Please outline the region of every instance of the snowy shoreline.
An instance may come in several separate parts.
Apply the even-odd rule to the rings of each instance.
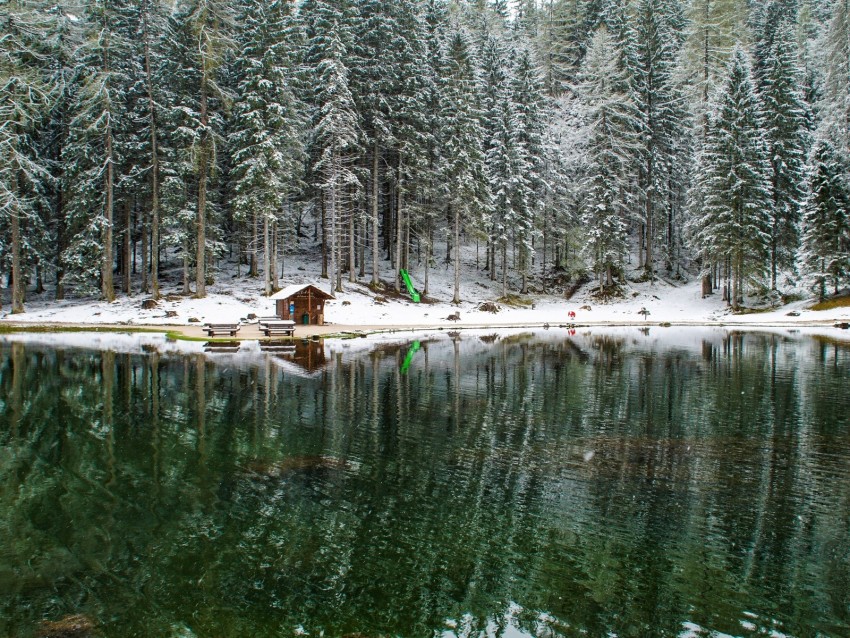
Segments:
[[[424,331],[544,329],[548,327],[628,327],[667,326],[792,328],[799,327],[827,328],[850,322],[850,305],[818,311],[811,309],[815,299],[805,298],[771,308],[758,307],[745,314],[734,314],[719,293],[703,297],[700,280],[672,281],[658,278],[653,281],[625,281],[619,297],[601,300],[596,297],[593,283],[584,284],[565,299],[564,290],[554,286],[544,293],[530,286],[528,294],[503,299],[504,286],[484,276],[477,270],[473,253],[464,258],[464,276],[460,285],[461,304],[452,304],[452,271],[446,267],[430,269],[430,293],[415,304],[406,293],[395,293],[392,282],[384,281],[380,290],[372,290],[365,279],[344,282],[344,289],[325,304],[325,326],[297,325],[295,337]],[[154,331],[179,334],[187,338],[204,339],[203,324],[209,322],[242,323],[237,339],[254,340],[262,338],[254,317],[275,315],[275,302],[264,294],[261,279],[235,275],[230,268],[223,268],[203,299],[180,294],[181,285],[174,279],[163,287],[161,298],[155,302],[146,294],[119,295],[113,303],[95,298],[54,299],[51,291],[28,295],[24,313],[11,315],[5,302],[0,311],[0,330],[88,331]],[[328,291],[329,281],[320,275],[320,261],[302,255],[290,259],[291,274],[282,278],[280,286],[310,283]],[[413,268],[410,275],[419,291],[425,278],[421,268]]]
[[[298,326],[294,338],[320,337],[325,338],[339,338],[364,337],[402,333],[425,333],[463,331],[502,331],[563,329],[578,330],[593,328],[717,328],[765,330],[774,329],[832,329],[841,333],[848,330],[841,325],[849,322],[830,320],[816,320],[773,322],[743,321],[646,321],[592,321],[551,323],[547,322],[465,322],[449,323],[366,325],[358,324],[330,324],[323,326]],[[4,334],[29,333],[56,334],[81,333],[171,334],[190,339],[207,339],[201,324],[164,324],[90,323],[1,321],[0,328]],[[235,337],[217,337],[216,340],[237,341],[266,340],[254,323],[245,324]]]

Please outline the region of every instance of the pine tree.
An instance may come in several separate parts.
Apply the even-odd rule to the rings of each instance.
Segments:
[[[583,2],[579,0],[557,0],[545,4],[537,10],[537,18],[538,32],[537,45],[540,55],[546,89],[549,96],[561,96],[574,79],[585,51]]]
[[[380,284],[379,254],[380,234],[380,195],[382,180],[381,170],[388,148],[393,144],[393,133],[387,98],[389,77],[388,58],[388,35],[398,31],[399,27],[388,13],[385,0],[365,0],[359,4],[359,19],[363,27],[356,30],[351,55],[357,59],[351,70],[351,89],[357,103],[357,108],[366,142],[370,151],[368,162],[369,180],[368,195],[368,218],[371,231],[372,266],[371,281],[373,288]]]
[[[161,36],[168,29],[165,8],[160,0],[140,0],[137,5],[135,48],[135,56],[141,68],[141,79],[137,91],[140,97],[135,118],[142,126],[139,142],[146,174],[149,180],[150,206],[149,216],[150,232],[150,290],[154,299],[158,299],[160,295],[159,272],[159,259],[161,240],[162,208],[161,203],[162,159],[160,122],[164,105],[171,100],[167,99],[168,79],[161,76],[163,46]],[[143,291],[147,290],[146,273],[143,273]],[[143,222],[147,229],[147,221]]]
[[[129,56],[128,42],[122,29],[126,17],[122,12],[123,6],[108,0],[93,0],[87,7],[84,41],[78,57],[81,71],[79,92],[73,105],[67,149],[69,159],[66,176],[68,187],[68,223],[71,239],[62,259],[65,270],[84,287],[90,287],[99,278],[102,297],[109,302],[115,299],[113,275],[114,264],[115,196],[122,150],[116,140],[116,131],[120,129],[126,116],[124,97],[128,89],[127,60]]]
[[[802,82],[800,73],[796,66],[795,48],[792,31],[785,27],[774,38],[773,44],[764,62],[761,93],[765,120],[765,128],[771,166],[772,207],[771,212],[771,288],[776,290],[778,269],[793,267],[799,243],[799,226],[802,206],[805,196],[805,160],[808,148],[808,108],[800,89]]]
[[[47,79],[46,59],[41,46],[49,28],[39,3],[22,0],[3,2],[3,11],[0,16],[0,71],[0,227],[3,231],[0,241],[0,262],[12,269],[12,313],[24,313],[24,297],[26,282],[26,251],[27,238],[24,228],[27,220],[36,220],[36,197],[42,183],[48,180],[49,175],[33,144],[33,133],[51,102],[52,97]]]
[[[330,275],[332,279],[332,290],[342,291],[341,230],[347,226],[345,216],[352,213],[346,197],[348,189],[358,184],[358,179],[352,167],[359,134],[357,117],[353,97],[349,88],[349,71],[345,64],[345,48],[338,32],[338,23],[333,22],[327,32],[316,35],[311,44],[317,52],[315,71],[317,88],[313,100],[316,109],[312,133],[316,153],[314,173],[321,176],[320,188],[323,195],[329,233],[329,244],[331,259]]]
[[[844,161],[850,160],[850,0],[835,0],[830,21],[825,35],[825,69],[823,83],[823,103],[821,107],[821,114],[829,135],[834,137],[839,143],[838,150],[844,157]]]
[[[514,125],[515,121],[514,106],[507,91],[503,89],[499,93],[498,103],[494,107],[496,119],[492,124],[495,129],[491,135],[489,147],[485,155],[492,208],[490,231],[491,253],[500,252],[503,296],[507,296],[508,243],[517,230],[528,232],[523,226],[525,220],[523,215],[528,206],[521,155]],[[495,266],[495,254],[490,262]]]
[[[181,147],[177,154],[184,169],[181,176],[194,182],[192,190],[195,198],[195,295],[200,298],[206,297],[207,275],[206,271],[208,234],[212,207],[209,200],[211,192],[210,179],[214,176],[226,109],[231,97],[220,76],[225,60],[234,46],[233,35],[235,24],[230,5],[222,0],[185,0],[179,4],[169,20],[168,35],[170,46],[165,70],[175,90],[167,117],[175,137],[172,143]],[[184,263],[188,265],[190,255],[184,254]],[[186,167],[191,167],[191,176],[185,173]],[[188,236],[183,249],[188,250]],[[176,155],[171,161],[179,161]]]
[[[272,293],[270,233],[282,212],[284,203],[296,190],[302,164],[302,134],[299,119],[300,110],[292,90],[288,72],[287,41],[286,37],[290,6],[288,0],[276,0],[270,3],[250,0],[246,3],[240,36],[240,56],[236,65],[237,82],[232,131],[230,135],[234,164],[235,197],[233,203],[234,214],[240,219],[260,219],[263,228],[264,286],[266,296]]]
[[[445,180],[446,168],[446,128],[444,119],[446,94],[446,85],[449,75],[447,55],[448,33],[448,19],[445,5],[442,0],[426,0],[424,11],[424,57],[427,62],[423,105],[426,130],[430,131],[426,138],[426,147],[424,153],[427,167],[422,171],[420,181],[424,205],[422,217],[422,242],[426,250],[423,296],[429,295],[429,273],[433,260],[434,236],[442,219],[446,219],[449,191]]]
[[[626,249],[626,224],[630,201],[630,192],[633,187],[635,150],[638,146],[641,123],[640,116],[628,93],[628,81],[623,70],[618,64],[619,57],[615,41],[605,26],[599,28],[593,38],[579,76],[578,92],[590,132],[586,151],[587,171],[582,221],[587,237],[586,252],[598,279],[601,289],[614,286],[614,275],[622,271]]]
[[[516,186],[517,159],[512,128],[513,108],[508,92],[507,59],[502,45],[492,33],[483,34],[479,62],[479,86],[484,157],[489,193],[494,205],[488,228],[487,265],[491,281],[497,277],[497,252],[502,257],[502,268],[503,294],[507,294],[506,286],[507,268],[507,247],[514,216],[512,191]]]
[[[850,172],[850,168],[840,155],[832,142],[826,139],[821,139],[815,144],[810,161],[809,194],[804,210],[802,268],[811,280],[812,286],[822,301],[826,295],[827,284],[831,284],[836,294],[843,284],[850,282],[850,181],[847,176]]]
[[[735,44],[746,32],[747,5],[746,0],[689,0],[686,12],[688,23],[683,51],[683,65],[689,81],[692,110],[697,116],[700,136],[704,135],[708,115],[709,99],[712,91],[725,71],[729,56]]]
[[[131,276],[134,266],[132,262],[137,238],[140,248],[141,292],[152,292],[155,299],[159,297],[159,259],[161,208],[161,156],[159,123],[165,91],[157,72],[162,64],[161,37],[166,27],[165,8],[160,0],[142,0],[137,3],[128,3],[122,11],[122,21],[118,26],[129,47],[123,63],[127,80],[127,89],[124,96],[124,116],[122,126],[115,132],[116,144],[122,150],[116,194],[117,208],[123,221],[116,232],[124,241],[119,244],[121,257],[119,265],[122,272],[122,286],[125,292],[131,292]]]
[[[520,185],[519,200],[522,204],[516,230],[516,237],[520,248],[518,266],[522,280],[521,293],[527,294],[535,238],[538,233],[537,224],[543,208],[546,185],[544,177],[546,158],[544,136],[547,125],[542,80],[537,70],[537,66],[529,49],[524,47],[519,52],[511,88],[514,107],[514,117],[513,128],[516,133],[518,160],[518,169],[522,178]]]
[[[638,9],[634,78],[636,102],[642,117],[642,147],[640,151],[641,167],[638,187],[642,202],[643,219],[640,228],[641,264],[647,277],[653,279],[655,271],[656,249],[659,241],[666,237],[665,248],[669,255],[672,251],[670,226],[675,223],[671,216],[675,213],[675,194],[672,190],[671,170],[682,158],[677,156],[683,147],[678,138],[684,133],[682,123],[685,119],[684,99],[674,76],[677,38],[670,9],[663,0],[639,0]]]
[[[743,297],[744,286],[749,276],[760,277],[768,270],[770,247],[770,166],[759,105],[746,53],[737,47],[730,61],[727,80],[717,100],[716,111],[710,119],[705,143],[696,171],[696,181],[692,201],[701,205],[702,209],[693,211],[693,242],[704,264],[724,262],[731,285],[729,297],[732,307],[737,309]]]
[[[480,114],[475,98],[475,73],[474,64],[465,37],[458,29],[450,37],[447,54],[447,70],[443,119],[445,130],[445,178],[448,189],[448,212],[451,225],[451,245],[453,249],[454,275],[453,303],[460,303],[460,243],[461,231],[464,226],[482,226],[490,207],[486,187],[484,156],[482,146],[482,134],[479,122]]]
[[[424,39],[425,25],[417,2],[390,2],[392,21],[399,26],[398,31],[391,34],[388,44],[388,68],[390,72],[390,90],[386,98],[389,109],[391,126],[395,143],[397,195],[396,206],[396,272],[395,285],[397,292],[401,290],[400,268],[409,269],[410,235],[416,224],[417,200],[412,196],[416,191],[411,187],[428,168],[425,158],[425,150],[429,143],[430,133],[422,99],[426,91],[427,64]]]
[[[49,24],[44,42],[44,51],[49,61],[46,70],[49,85],[53,87],[51,102],[47,117],[40,128],[40,147],[38,153],[44,160],[43,164],[50,172],[50,176],[41,181],[46,192],[47,205],[42,208],[43,224],[48,231],[45,235],[47,243],[39,258],[40,265],[39,272],[52,269],[55,283],[54,295],[56,300],[65,299],[63,256],[70,240],[66,221],[67,213],[67,182],[65,178],[70,119],[73,115],[72,109],[79,86],[78,77],[80,70],[76,56],[80,49],[83,21],[61,5],[55,5],[45,13]]]

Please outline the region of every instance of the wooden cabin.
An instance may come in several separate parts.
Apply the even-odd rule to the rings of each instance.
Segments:
[[[296,325],[324,325],[324,312],[325,302],[334,297],[311,284],[289,286],[270,296],[276,303],[276,315],[282,319],[295,321]]]

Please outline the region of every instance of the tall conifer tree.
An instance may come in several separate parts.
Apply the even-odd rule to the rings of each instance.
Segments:
[[[765,122],[765,128],[771,166],[771,189],[772,193],[771,222],[771,286],[775,291],[777,284],[777,273],[779,269],[792,267],[799,247],[799,227],[802,207],[805,196],[805,164],[808,147],[808,123],[810,119],[807,106],[801,91],[802,79],[796,64],[795,45],[792,32],[784,27],[773,39],[773,43],[764,62],[761,91]]]
[[[740,305],[748,278],[764,276],[769,266],[771,216],[770,166],[760,106],[751,75],[749,60],[742,48],[736,48],[730,61],[726,82],[718,97],[716,111],[710,120],[705,144],[696,171],[696,192],[691,199],[702,203],[703,210],[694,211],[694,240],[698,253],[706,264],[721,261],[726,264],[730,283],[729,300],[736,310]]]
[[[829,284],[837,294],[840,286],[850,283],[850,181],[848,175],[850,168],[840,155],[832,142],[822,138],[815,144],[810,163],[809,196],[805,206],[803,225],[804,232],[803,239],[802,267],[820,298],[824,300]]]

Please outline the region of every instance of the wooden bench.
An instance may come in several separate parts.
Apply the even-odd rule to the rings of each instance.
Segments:
[[[267,324],[271,322],[271,323],[283,321],[279,316],[266,316],[262,317],[258,317],[257,322],[261,330],[265,328]]]
[[[211,337],[215,336],[215,334],[227,334],[231,336],[236,336],[236,334],[240,329],[240,324],[236,323],[207,323],[203,328],[207,335]]]
[[[261,329],[265,334],[266,337],[279,336],[291,336],[294,334],[295,322],[291,320],[268,320],[260,323]]]

